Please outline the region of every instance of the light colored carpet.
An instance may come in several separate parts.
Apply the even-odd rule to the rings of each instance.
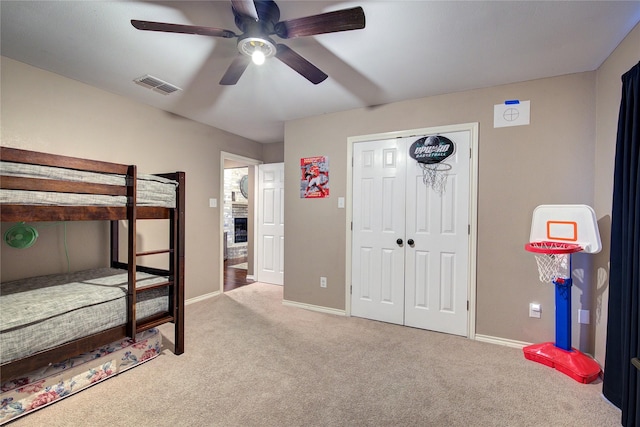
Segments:
[[[172,325],[161,326],[167,347],[158,358],[17,421],[11,427],[36,426],[427,426],[620,426],[620,412],[601,397],[601,381],[584,385],[548,367],[526,360],[519,350],[448,335],[361,319],[314,312],[282,305],[282,287],[255,283],[186,307],[186,352],[180,356],[172,354]]]

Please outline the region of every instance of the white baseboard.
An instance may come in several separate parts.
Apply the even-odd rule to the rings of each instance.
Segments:
[[[256,279],[254,275],[247,275],[246,278],[248,280],[256,281]]]
[[[475,340],[494,344],[501,345],[513,348],[521,349],[531,344],[531,343],[508,339],[478,334],[475,334]]]
[[[216,291],[210,293],[199,296],[185,300],[185,306],[188,305],[202,301],[207,299],[215,297],[221,294],[221,292],[220,291]]]
[[[314,311],[342,316],[346,316],[345,310],[341,310],[337,309],[320,306],[297,302],[285,300],[283,298],[283,305],[300,308],[309,310]]]

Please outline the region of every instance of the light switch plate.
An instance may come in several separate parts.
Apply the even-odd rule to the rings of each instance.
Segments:
[[[537,303],[530,303],[529,310],[529,317],[536,318],[541,318],[541,305]]]

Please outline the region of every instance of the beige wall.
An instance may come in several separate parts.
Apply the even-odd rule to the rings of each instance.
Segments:
[[[286,202],[286,235],[309,235],[306,241],[287,239],[285,248],[286,270],[285,299],[345,309],[345,210],[337,209],[336,197],[346,195],[347,138],[351,136],[479,121],[479,151],[477,333],[510,339],[533,342],[553,338],[553,290],[537,283],[535,261],[522,247],[528,238],[532,210],[542,203],[592,203],[594,135],[595,72],[573,75],[402,102],[372,109],[364,109],[294,121],[286,125],[285,153],[287,185]],[[328,154],[331,162],[331,198],[323,200],[301,200],[296,192],[299,157]],[[493,106],[507,99],[531,100],[531,126],[493,129]],[[544,314],[541,320],[528,319],[528,304],[532,301],[542,302]],[[316,278],[325,275],[334,286],[320,290]],[[550,165],[562,165],[552,174],[547,170]],[[329,260],[322,259],[330,246]],[[317,244],[309,246],[307,240]]]
[[[192,298],[220,290],[220,208],[209,208],[208,198],[220,199],[220,152],[224,151],[261,160],[263,145],[223,131],[175,116],[54,74],[2,57],[1,68],[1,93],[2,145],[33,150],[129,164],[137,164],[139,173],[157,173],[181,170],[186,172],[186,298]],[[1,254],[2,280],[66,270],[62,226],[41,227],[42,237],[32,248],[19,251],[3,245]],[[105,264],[107,260],[106,224],[100,223],[72,223],[67,224],[67,236],[72,270]],[[158,249],[155,233],[142,234],[143,249]]]
[[[523,247],[528,240],[532,211],[539,204],[578,203],[593,204],[595,132],[595,72],[584,73],[402,102],[371,109],[362,109],[287,122],[285,137],[286,192],[285,203],[285,236],[303,236],[303,238],[285,238],[285,300],[345,310],[345,259],[350,255],[346,249],[346,210],[337,208],[337,197],[346,196],[346,175],[348,171],[347,138],[353,136],[472,122],[479,122],[479,163],[477,301],[476,333],[511,340],[535,342],[554,340],[554,291],[551,285],[538,283],[535,260]],[[331,198],[322,200],[304,200],[299,197],[299,158],[313,155],[329,155],[330,161]],[[531,100],[531,125],[493,129],[493,105],[508,99]],[[590,257],[584,255],[574,257],[574,267],[585,271],[583,283],[576,283],[574,294],[574,310],[591,307],[592,290],[595,286],[589,267]],[[577,324],[574,329],[574,345],[591,350],[588,331],[580,331]],[[533,301],[542,303],[543,315],[541,319],[528,318],[528,304]],[[319,287],[319,276],[327,276],[329,285],[325,290]]]
[[[597,71],[596,92],[596,147],[594,167],[595,174],[594,197],[594,208],[598,212],[599,224],[604,250],[595,257],[598,279],[592,306],[592,320],[595,324],[594,333],[595,350],[594,355],[602,363],[605,355],[608,293],[609,261],[612,197],[615,152],[618,117],[621,98],[621,76],[640,61],[640,23],[634,29],[602,65]]]
[[[183,119],[6,58],[1,61],[1,145],[124,163],[137,163],[142,173],[184,170],[187,174],[187,298],[204,295],[219,290],[219,210],[208,208],[208,199],[220,197],[220,150],[270,162],[286,161],[285,234],[285,256],[285,299],[340,310],[345,310],[346,210],[337,208],[337,197],[347,195],[347,137],[468,122],[479,122],[478,244],[476,333],[525,342],[554,340],[553,289],[537,281],[535,261],[522,247],[528,238],[532,209],[542,203],[585,203],[593,206],[600,221],[604,250],[598,256],[574,256],[574,267],[584,274],[573,291],[573,309],[591,309],[592,326],[573,325],[574,345],[604,361],[608,246],[615,133],[620,92],[620,76],[640,59],[640,26],[636,28],[597,71],[421,99],[292,121],[285,125],[285,143],[261,145],[214,128]],[[60,225],[40,228],[41,238],[36,246],[22,252],[2,246],[2,280],[66,270],[64,229]],[[103,223],[67,223],[67,232],[72,271],[106,262],[106,227]],[[299,158],[313,155],[329,155],[331,167],[331,198],[323,200],[299,199]],[[531,101],[531,125],[496,129],[492,128],[493,105],[514,98]],[[531,300],[543,305],[543,319],[529,319],[527,310]],[[328,276],[328,288],[320,289],[318,277]],[[155,244],[154,236],[145,236],[144,244]]]
[[[280,163],[284,161],[284,142],[278,143],[263,144],[263,157],[262,159],[265,164],[272,163]]]

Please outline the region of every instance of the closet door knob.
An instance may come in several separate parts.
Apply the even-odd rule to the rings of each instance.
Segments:
[[[399,237],[396,241],[396,242],[400,247],[403,243],[403,240],[400,238]]]
[[[413,239],[410,239],[406,242],[411,246],[415,245],[413,244],[415,243]]]

